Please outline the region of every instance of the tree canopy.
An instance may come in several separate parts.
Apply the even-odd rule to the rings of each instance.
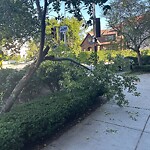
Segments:
[[[113,28],[118,31],[119,34],[123,35],[127,48],[131,49],[137,53],[139,62],[139,65],[141,65],[140,57],[140,49],[146,40],[150,38],[150,8],[149,1],[147,0],[124,0],[121,2],[118,0],[114,0],[116,1],[112,1],[110,5],[112,9],[111,10],[107,16],[107,18],[109,26]]]
[[[83,37],[83,33],[84,29],[82,26],[83,21],[79,21],[74,17],[70,17],[66,18],[62,19],[64,20],[59,21],[54,18],[48,19],[46,21],[46,43],[49,44],[50,42],[51,46],[51,50],[52,48],[55,52],[55,57],[56,55],[56,48],[58,53],[58,51],[60,52],[62,48],[66,49],[64,45],[64,34],[59,32],[61,26],[67,26],[68,28],[67,32],[66,33],[67,43],[66,43],[72,54],[73,53],[77,54],[79,53],[81,49],[80,45],[82,37]],[[36,46],[39,41],[39,39],[35,38],[37,39],[33,39],[28,42],[29,49],[27,52],[27,59],[31,60],[29,59],[35,58],[35,54],[36,54],[38,49],[37,46]],[[52,37],[55,35],[52,35],[52,28],[55,28],[56,30],[55,37]]]
[[[26,38],[29,36],[33,35],[37,29],[37,17],[36,17],[34,8],[29,1],[11,0],[2,0],[0,4],[0,15],[1,19],[0,20],[0,39],[4,38],[8,39],[13,38]]]
[[[90,18],[92,21],[92,7],[93,9],[92,3],[94,3],[104,7],[104,11],[106,11],[108,7],[107,4],[105,7],[104,5],[107,0],[91,0],[93,1],[85,0],[80,1],[78,0],[74,0],[70,1],[66,0],[56,0],[58,1],[50,0],[2,0],[0,4],[0,18],[1,16],[0,25],[0,40],[2,43],[7,49],[11,49],[15,51],[20,48],[20,45],[16,45],[19,43],[22,43],[31,38],[36,37],[40,37],[41,31],[41,23],[42,19],[48,19],[55,11],[57,14],[57,19],[61,19],[61,15],[60,12],[61,8],[61,4],[64,3],[65,7],[66,13],[70,13],[74,16],[79,20],[82,20],[83,18],[81,11],[84,9],[88,11],[86,12],[91,16]],[[46,12],[44,12],[44,7],[46,8]],[[43,18],[43,17],[45,13],[45,18]]]
[[[81,0],[83,1],[78,0],[74,0],[70,1],[66,0],[31,0],[2,0],[0,4],[0,17],[2,17],[2,21],[0,21],[0,31],[4,30],[1,35],[1,39],[6,39],[6,41],[10,38],[10,36],[13,41],[18,41],[18,39],[22,39],[23,40],[29,37],[30,38],[33,36],[39,37],[38,52],[38,54],[35,60],[26,73],[16,86],[10,95],[5,101],[3,106],[1,110],[1,112],[5,112],[9,111],[15,102],[15,101],[23,89],[28,83],[35,72],[39,67],[42,62],[47,60],[54,61],[70,61],[75,63],[79,65],[81,65],[82,64],[78,63],[70,58],[58,58],[53,55],[49,56],[48,54],[50,47],[51,43],[47,43],[46,40],[46,21],[49,17],[52,10],[58,13],[58,17],[59,16],[59,12],[61,8],[61,2],[64,2],[66,11],[73,14],[79,20],[83,19],[82,18],[81,10],[86,9],[89,15],[92,17],[93,2],[94,3],[104,7],[104,11],[108,11],[106,10],[109,9],[108,5],[104,6],[107,0]],[[9,46],[9,42],[4,42],[7,43]],[[36,33],[40,33],[37,36]],[[85,65],[84,68],[86,68]]]

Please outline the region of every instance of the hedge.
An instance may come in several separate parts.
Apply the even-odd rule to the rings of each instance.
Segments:
[[[149,55],[145,55],[141,57],[142,64],[145,65],[150,65],[150,56]],[[127,56],[129,57],[125,57],[125,58],[133,60],[134,64],[137,65],[138,65],[138,61],[137,57]]]
[[[96,98],[97,94],[91,94],[89,97],[89,93],[85,94],[85,90],[84,92],[78,92],[70,94],[67,94],[63,92],[60,92],[56,94],[50,96],[42,97],[39,99],[35,101],[29,102],[25,104],[18,105],[13,108],[11,112],[4,114],[3,113],[0,117],[0,150],[21,150],[27,144],[39,141],[45,138],[50,136],[63,126],[68,122],[78,117],[82,114],[94,104],[96,103]],[[103,90],[99,90],[99,95],[103,95]]]
[[[133,71],[136,72],[146,72],[144,73],[150,72],[150,65],[145,65],[137,66],[139,65],[134,65],[133,67]]]

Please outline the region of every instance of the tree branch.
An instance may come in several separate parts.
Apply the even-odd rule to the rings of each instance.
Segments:
[[[50,48],[51,47],[47,46],[46,47],[43,52],[43,58],[47,55]]]
[[[40,4],[40,1],[38,0],[36,0],[37,12],[38,10],[38,16],[39,20],[42,20],[42,12]]]
[[[143,45],[141,44],[146,40],[150,38],[150,35],[142,39],[139,45]]]
[[[46,56],[44,60],[43,61],[49,60],[52,61],[69,61],[79,66],[83,67],[83,68],[88,70],[92,72],[92,70],[85,66],[74,60],[70,58],[63,58],[65,57],[59,58],[52,55],[50,56]]]
[[[37,63],[37,66],[40,65],[40,64],[43,60],[43,52],[45,41],[45,36],[46,32],[45,34],[46,22],[45,22],[47,10],[48,4],[47,0],[45,0],[44,4],[43,13],[40,15],[42,15],[41,22],[41,31],[40,42],[39,55]]]
[[[131,49],[136,52],[136,50],[127,43],[127,48],[130,49]]]

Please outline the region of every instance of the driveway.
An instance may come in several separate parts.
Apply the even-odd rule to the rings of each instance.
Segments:
[[[81,122],[66,132],[56,140],[51,143],[41,150],[150,150],[150,93],[149,95],[150,89],[150,74],[139,75],[139,77],[142,80],[137,84],[138,90],[142,94],[138,97],[135,97],[128,93],[126,93],[126,97],[129,101],[129,106],[121,108],[115,104],[110,102],[102,106]]]

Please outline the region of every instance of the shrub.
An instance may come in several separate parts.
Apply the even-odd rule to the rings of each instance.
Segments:
[[[38,72],[37,74],[40,79],[48,86],[51,91],[52,92],[59,91],[61,87],[60,86],[59,82],[62,80],[63,80],[63,72],[67,71],[66,70],[65,66],[63,65],[62,64],[62,63],[51,62],[47,61],[48,62],[43,62],[39,69],[38,68]]]
[[[148,55],[143,55],[141,58],[142,64],[145,65],[149,65],[150,63],[150,56]],[[138,65],[138,61],[137,57],[127,56],[129,57],[125,57],[131,60],[133,60],[134,64],[134,65]]]
[[[136,65],[133,67],[133,71],[136,72],[150,72],[150,65],[146,65],[138,66],[140,65]]]
[[[130,93],[137,94],[135,85],[136,85],[137,78],[134,77],[116,74],[114,70],[114,63],[107,66],[101,61],[95,68],[93,72],[90,72],[79,67],[75,65],[73,68],[71,63],[66,63],[65,72],[62,73],[63,80],[60,81],[61,91],[54,93],[48,97],[42,97],[38,100],[15,106],[12,111],[8,113],[4,114],[0,116],[0,149],[3,150],[18,150],[22,148],[25,144],[34,142],[50,136],[68,122],[77,117],[78,117],[94,104],[97,103],[96,98],[99,96],[104,95],[109,99],[113,98],[119,106],[127,104],[123,90],[127,89]]]
[[[51,135],[67,123],[67,122],[72,120],[77,117],[83,113],[95,103],[97,102],[95,100],[96,96],[91,93],[90,97],[84,93],[84,90],[83,92],[70,94],[69,95],[63,92],[60,92],[52,96],[47,97],[43,97],[40,99],[35,101],[20,105],[16,106],[11,112],[1,115],[0,120],[0,149],[3,150],[17,150],[22,149],[25,144],[27,144],[41,140],[46,137]],[[101,94],[103,94],[102,91]]]
[[[134,65],[138,64],[138,61],[137,57],[136,57],[129,56],[124,58],[131,60],[132,60]]]
[[[108,56],[110,55],[106,56],[108,57],[109,62],[112,62],[110,63],[113,68],[113,70],[117,71],[115,72],[121,71],[125,71],[129,70],[130,66],[130,59],[125,58],[121,55],[116,55],[116,57],[114,58],[110,56],[112,55]]]
[[[143,56],[142,57],[142,64],[145,65],[150,65],[150,56],[146,55],[145,55]]]
[[[98,51],[99,60],[102,61],[102,60],[105,61],[107,60],[107,55],[111,55],[114,59],[117,55],[122,55],[122,57],[130,57],[131,56],[136,57],[136,53],[134,51],[130,50],[100,50],[102,51]]]
[[[13,84],[17,81],[15,80],[10,81],[14,83],[12,84],[11,84],[9,79],[12,77],[12,74],[16,74],[17,71],[13,69],[4,69],[0,70],[0,84],[1,82],[0,87],[0,96],[1,102],[2,104],[2,100],[8,96],[14,87],[15,85]]]
[[[1,82],[0,87],[1,95],[1,99],[5,99],[8,98],[8,97],[16,85],[23,76],[28,68],[24,68],[23,70],[8,69],[4,69],[0,70],[0,80]],[[35,74],[32,78],[29,83],[23,90],[20,95],[18,100],[24,101],[28,101],[34,98],[38,95],[39,95],[40,90],[41,92],[41,87],[43,87],[43,83],[41,79],[36,75],[38,74]]]

